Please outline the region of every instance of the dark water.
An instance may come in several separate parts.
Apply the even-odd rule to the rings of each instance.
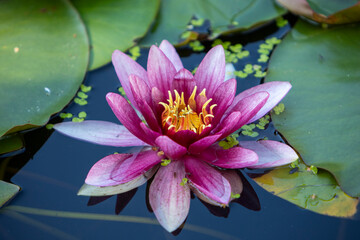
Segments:
[[[323,216],[300,208],[271,194],[259,187],[250,178],[249,180],[259,199],[261,205],[256,205],[256,200],[248,199],[248,204],[255,208],[262,206],[260,211],[255,211],[235,203],[230,206],[230,212],[227,218],[217,217],[209,213],[208,209],[196,198],[192,200],[189,214],[184,228],[177,236],[167,233],[157,222],[154,215],[148,211],[146,203],[146,184],[140,187],[132,199],[119,215],[115,214],[126,200],[124,196],[117,206],[117,196],[112,197],[92,206],[88,206],[89,198],[76,195],[92,165],[101,158],[112,153],[128,151],[129,148],[104,147],[72,139],[46,129],[42,128],[25,134],[26,151],[12,158],[0,158],[1,162],[8,161],[5,178],[22,187],[21,192],[0,215],[0,239],[127,239],[244,239],[360,239],[360,221]],[[93,87],[88,99],[89,105],[79,106],[73,103],[63,111],[75,114],[86,110],[88,120],[102,120],[118,122],[106,103],[105,96],[108,91],[116,92],[120,85],[112,65],[108,65],[88,74],[84,83]],[[245,44],[245,49],[250,51],[250,57],[241,60],[235,65],[236,69],[242,69],[245,64],[250,63],[254,64],[258,56],[256,52],[258,46],[267,37],[284,35],[288,28],[278,29],[272,25],[258,31],[229,38],[233,43],[238,42]],[[205,53],[194,53],[188,49],[182,49],[181,54],[185,67],[191,70],[198,65]],[[238,79],[238,92],[260,83],[260,79],[252,76],[245,79]],[[279,136],[274,135],[274,130],[271,126],[258,137],[266,136],[272,139],[280,140]],[[139,63],[146,67],[147,50],[143,50]],[[60,117],[55,117],[52,122],[60,121]],[[92,199],[91,203],[100,199]]]

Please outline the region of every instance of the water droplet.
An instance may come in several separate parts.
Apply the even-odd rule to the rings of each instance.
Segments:
[[[47,87],[44,88],[44,89],[47,96],[49,96],[51,94],[51,90]]]

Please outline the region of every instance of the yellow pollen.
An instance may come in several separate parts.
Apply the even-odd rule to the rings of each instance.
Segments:
[[[201,97],[201,102],[205,102],[198,109],[195,98],[197,90],[197,86],[195,86],[189,98],[186,103],[184,96],[184,92],[179,93],[177,90],[174,90],[175,99],[173,99],[172,93],[168,91],[169,96],[168,100],[168,104],[162,102],[158,103],[165,107],[161,117],[162,121],[162,126],[164,130],[177,132],[183,130],[189,130],[199,134],[206,128],[211,126],[211,122],[214,117],[213,108],[217,106],[217,104],[209,105],[212,99],[207,99],[206,94],[206,89],[203,89],[200,94],[197,95]]]

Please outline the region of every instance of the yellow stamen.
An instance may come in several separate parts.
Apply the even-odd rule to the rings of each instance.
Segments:
[[[164,108],[162,115],[162,126],[165,131],[172,131],[177,132],[183,130],[189,130],[199,134],[206,128],[211,126],[211,122],[214,117],[213,108],[218,105],[214,104],[209,107],[209,105],[212,99],[207,99],[206,94],[206,89],[202,90],[199,95],[202,97],[202,101],[205,101],[197,112],[195,99],[197,90],[197,86],[195,86],[190,97],[186,102],[184,98],[184,92],[179,93],[177,90],[174,90],[175,99],[173,99],[170,90],[168,93],[169,95],[168,104],[161,102],[160,103]]]

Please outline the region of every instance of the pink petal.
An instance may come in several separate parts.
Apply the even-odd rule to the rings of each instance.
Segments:
[[[89,172],[85,181],[85,183],[89,185],[100,186],[112,186],[117,185],[128,182],[140,176],[145,172],[151,169],[152,167],[161,162],[161,158],[157,154],[157,152],[150,150],[146,151],[138,152],[131,154],[113,154],[106,157],[96,162]]]
[[[233,195],[240,194],[242,193],[243,189],[243,184],[241,178],[238,173],[237,170],[227,170],[221,172],[224,177],[228,180],[231,186],[231,192]],[[239,198],[231,198],[231,200],[235,200]]]
[[[225,177],[229,182],[231,187],[231,194],[241,194],[243,190],[243,186],[241,178],[237,172],[236,170],[224,170],[220,172],[224,178]],[[223,207],[223,205],[209,198],[205,195],[200,192],[199,190],[194,187],[189,186],[193,192],[194,192],[197,197],[205,202],[215,206],[218,206]],[[240,198],[236,198],[230,197],[230,201],[239,199]]]
[[[191,181],[190,184],[207,197],[212,200],[221,204],[227,205],[229,203],[231,195],[231,189],[230,184],[225,177],[223,177],[221,173],[215,169],[204,162],[191,156],[187,156],[184,161],[185,165],[186,172],[188,172],[191,174],[187,177]]]
[[[148,145],[142,141],[129,132],[123,125],[119,125],[111,122],[99,121],[88,120],[79,123],[71,122],[64,122],[53,125],[55,129],[61,133],[74,138],[102,145],[121,147],[136,146]]]
[[[155,145],[155,141],[157,137],[161,136],[162,135],[158,132],[156,132],[152,130],[146,125],[144,124],[146,123],[141,122],[140,125],[140,127],[143,131],[149,140],[149,141],[153,143],[154,144],[150,144],[153,146]]]
[[[240,112],[241,116],[240,120],[236,123],[232,125],[229,126],[233,126],[232,127],[222,131],[223,133],[221,137],[222,138],[226,137],[227,136],[238,129],[242,126],[249,122],[249,120],[253,118],[265,104],[269,96],[270,95],[266,92],[258,92],[251,95],[240,100],[232,109],[232,111]],[[226,125],[230,125],[221,123],[222,128],[226,128]]]
[[[208,98],[211,98],[214,92],[220,84],[224,81],[225,77],[225,56],[223,46],[219,45],[212,48],[206,55],[200,64],[195,74],[195,79],[197,87],[200,92],[204,89],[206,89],[206,94]]]
[[[121,184],[112,186],[102,186],[102,187],[85,184],[81,187],[77,195],[86,196],[110,196],[118,194],[127,192],[140,186],[147,182],[147,180],[151,178],[154,175],[158,168],[156,165],[155,167],[144,173],[132,180],[126,183]]]
[[[149,83],[151,88],[156,87],[163,93],[167,94],[167,92],[172,90],[173,79],[176,73],[176,69],[171,62],[161,50],[157,47],[153,45],[150,49],[148,58],[148,62],[147,67]]]
[[[187,149],[183,146],[180,145],[171,139],[167,136],[159,136],[155,141],[156,145],[160,147],[160,150],[164,152],[166,154],[164,155],[168,157],[171,159],[177,159],[185,155],[187,151]]]
[[[164,107],[158,103],[162,102],[166,103],[166,98],[165,96],[158,88],[154,87],[151,90],[151,96],[153,103],[153,107],[155,111],[155,113],[157,117],[159,122],[161,122],[161,115],[164,109]]]
[[[278,104],[291,88],[292,87],[290,83],[286,82],[274,81],[275,82],[270,82],[258,85],[252,88],[246,90],[237,95],[234,100],[232,104],[229,108],[230,109],[236,105],[239,101],[255,93],[265,91],[269,93],[269,98],[264,106],[259,110],[257,114],[252,117],[246,124],[249,123],[253,122],[261,118],[262,117]]]
[[[150,128],[155,131],[160,132],[161,132],[161,129],[159,125],[156,117],[153,111],[152,105],[151,92],[149,88],[145,82],[141,79],[138,77],[134,75],[130,75],[129,80],[130,78],[130,84],[131,88],[135,101],[137,104],[139,110],[145,119]]]
[[[178,54],[172,44],[167,41],[168,40],[163,40],[160,45],[159,47],[162,51],[172,63],[177,71],[178,71],[183,68],[183,65],[181,60]]]
[[[235,96],[237,83],[235,79],[231,79],[227,81],[222,83],[216,90],[213,96],[212,95],[213,102],[212,100],[211,104],[217,104],[217,105],[214,109],[214,118],[212,122],[213,125],[216,125],[222,117],[224,113],[231,104],[233,101]]]
[[[150,186],[149,193],[149,198],[150,204],[160,224],[169,232],[175,231],[185,220],[188,214],[190,206],[190,191],[188,185],[181,185],[182,180],[185,176],[185,169],[182,161],[171,161],[171,163],[165,167],[160,167],[160,168]]]
[[[177,73],[174,77],[173,85],[173,89],[178,91],[180,95],[183,91],[184,93],[184,98],[187,99],[191,96],[193,90],[196,84],[193,76],[192,73],[187,70],[183,68],[184,69],[179,70]]]
[[[109,105],[116,116],[123,125],[134,135],[143,141],[151,145],[153,144],[141,128],[139,128],[140,123],[142,122],[138,116],[135,111],[127,101],[127,100],[118,94],[112,93],[108,93],[106,96]]]
[[[247,167],[252,168],[263,168],[274,167],[288,164],[298,159],[298,156],[294,150],[289,146],[285,144],[276,141],[268,140],[261,140],[259,141],[241,141],[240,146],[254,151],[258,155],[259,159],[257,163]]]
[[[233,112],[229,115],[220,123],[218,125],[212,132],[213,134],[220,135],[218,139],[221,139],[227,136],[235,131],[240,128],[239,125],[242,124],[242,114],[239,112]]]
[[[127,97],[134,106],[137,107],[135,102],[133,96],[132,92],[130,88],[129,76],[132,74],[136,75],[143,79],[147,82],[147,73],[143,67],[141,66],[127,55],[122,52],[118,50],[115,50],[112,55],[112,60],[115,70]]]
[[[209,147],[217,141],[221,136],[221,134],[216,134],[214,135],[210,135],[203,138],[193,143],[189,146],[188,151],[193,154],[198,154],[200,153]]]
[[[182,130],[177,132],[176,132],[172,135],[168,137],[170,137],[176,142],[183,146],[187,148],[190,144],[197,140],[198,136],[198,134],[190,130]]]
[[[85,181],[85,183],[89,185],[100,186],[107,186],[116,185],[120,184],[120,183],[112,179],[111,178],[111,174],[113,170],[114,170],[118,163],[124,162],[127,159],[132,157],[134,155],[130,154],[112,154],[114,155],[105,156],[107,157],[103,158],[93,165],[93,166],[90,170]]]
[[[118,163],[114,169],[111,174],[111,178],[119,183],[125,183],[130,181],[139,176],[150,169],[157,164],[161,162],[162,157],[158,155],[157,151],[148,150],[146,151],[142,151],[125,160]]]
[[[217,144],[215,144],[209,148],[201,153],[198,158],[209,163],[209,164],[217,166],[223,168],[229,168],[233,169],[242,168],[246,167],[250,165],[254,165],[258,162],[258,158],[257,154],[253,151],[248,149],[239,147],[235,147],[228,149],[224,149]]]

